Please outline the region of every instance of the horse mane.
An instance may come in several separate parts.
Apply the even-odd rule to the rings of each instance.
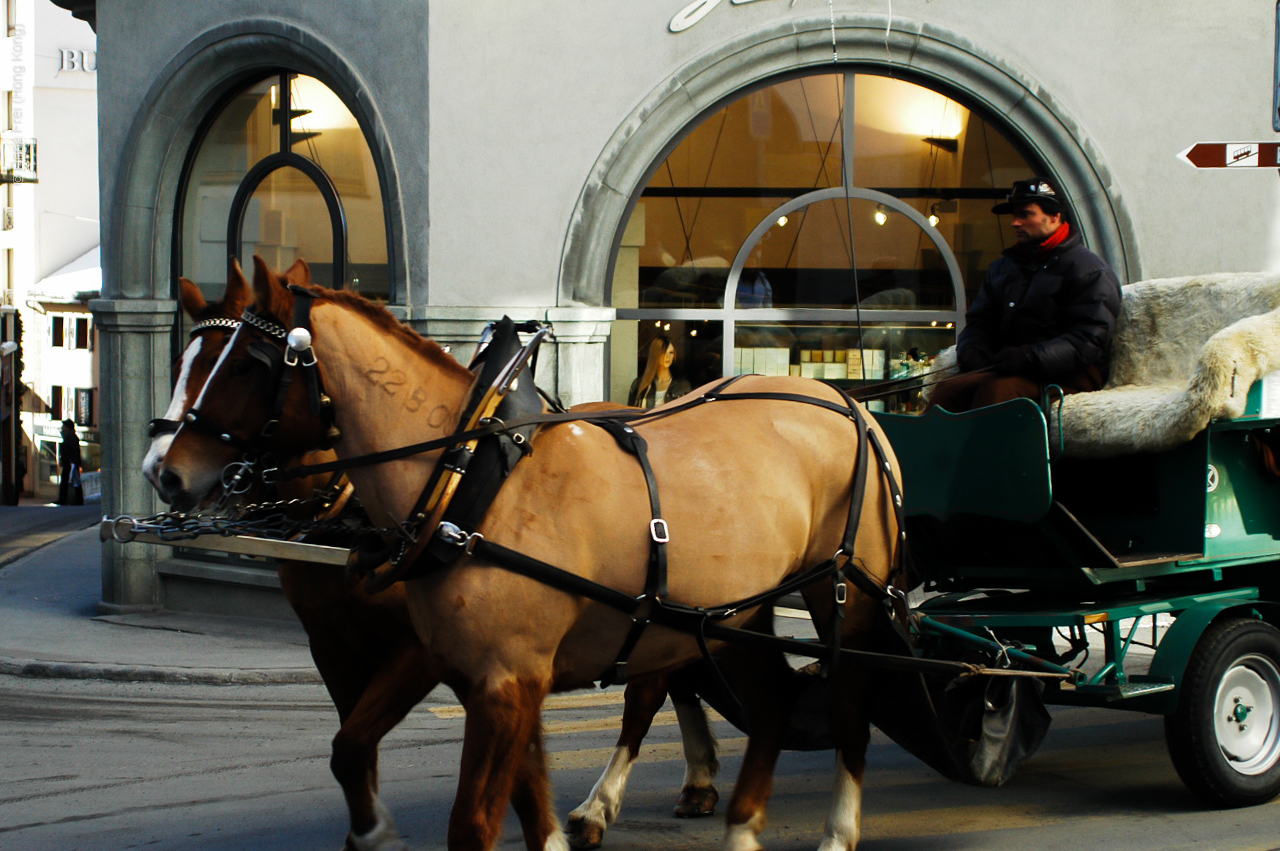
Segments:
[[[423,336],[395,317],[382,306],[357,293],[313,286],[306,288],[316,293],[320,299],[349,309],[363,317],[380,329],[392,335],[423,356],[432,364],[446,370],[453,370],[469,376],[469,371],[432,339]]]

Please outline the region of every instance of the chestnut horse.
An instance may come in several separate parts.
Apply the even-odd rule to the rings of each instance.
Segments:
[[[395,822],[377,795],[377,747],[382,738],[439,683],[423,674],[423,651],[410,619],[401,582],[373,596],[344,581],[343,570],[334,566],[285,560],[277,563],[282,589],[308,636],[311,654],[338,712],[341,726],[332,743],[331,769],[344,792],[351,820],[346,849],[395,845]],[[249,301],[250,290],[238,263],[234,261],[223,300],[208,302],[194,282],[180,278],[180,304],[197,327],[178,362],[172,398],[164,419],[175,424],[189,411]],[[628,685],[617,753],[589,798],[570,818],[575,848],[598,847],[606,826],[616,818],[627,773],[667,692],[665,677],[650,677]],[[677,689],[672,695],[686,750],[685,782],[674,812],[682,818],[712,815],[718,796],[711,782],[718,769],[713,738],[695,693]],[[154,436],[142,469],[167,502],[169,496],[158,480],[159,467],[172,439],[168,432]],[[323,476],[281,483],[278,496],[283,499],[304,499],[327,484]],[[281,277],[285,283],[310,284],[309,267],[300,259]],[[287,463],[322,463],[333,459],[333,452],[313,453]],[[220,487],[200,497],[198,507],[208,506],[219,494]],[[258,260],[254,275],[269,277],[272,273]]]
[[[719,393],[716,404],[668,405],[686,410],[639,424],[662,495],[663,517],[669,530],[669,599],[692,607],[711,607],[769,591],[784,580],[843,554],[875,581],[885,584],[896,560],[899,532],[886,477],[896,475],[896,465],[877,426],[861,411],[846,410],[837,391],[805,379],[747,377]],[[587,686],[612,665],[633,621],[621,611],[462,554],[447,567],[412,580],[405,588],[414,625],[428,652],[427,667],[455,690],[467,712],[459,785],[448,829],[450,849],[492,849],[508,799],[522,818],[527,848],[564,848],[564,839],[551,808],[538,710],[547,693]],[[215,366],[195,406],[214,429],[179,428],[155,472],[177,505],[214,489],[224,467],[240,459],[216,432],[247,439],[261,433],[278,410],[274,447],[317,447],[324,443],[325,422],[311,413],[306,381],[293,381],[280,404],[272,404],[282,389],[249,346],[280,348],[298,297],[312,300],[309,360],[314,354],[341,433],[334,451],[348,459],[448,435],[457,424],[475,377],[433,343],[424,341],[383,309],[351,294],[309,287],[302,296],[255,275],[256,323],[242,325]],[[589,424],[565,423],[541,429],[530,456],[515,469],[479,526],[483,538],[633,598],[645,589],[654,519],[640,467],[608,433]],[[782,730],[785,696],[762,685],[740,693],[752,716],[752,734],[728,811],[725,848],[739,851],[757,848]],[[834,679],[832,709],[839,741],[834,798],[821,850],[852,849],[857,843],[868,728],[859,694],[868,685],[865,666],[845,664]],[[348,474],[369,516],[405,522],[441,453],[439,449],[399,460],[353,467]],[[842,605],[840,645],[859,647],[880,615],[875,600],[854,588],[836,596],[826,580],[803,589],[819,628],[832,622],[832,606]],[[639,675],[671,671],[699,657],[698,641],[683,632],[653,625],[630,654],[629,669]],[[860,429],[870,429],[888,458],[868,480],[855,524],[860,531],[852,552],[840,553],[853,498]],[[738,627],[755,613],[750,607],[723,622]]]
[[[409,617],[402,583],[373,596],[346,582],[342,567],[284,560],[277,565],[282,589],[307,634],[311,655],[337,710],[341,726],[332,743],[331,769],[342,789],[348,807],[350,828],[345,847],[349,851],[401,848],[392,817],[378,796],[378,744],[438,682],[425,676],[425,657]],[[192,405],[249,302],[250,288],[236,262],[221,301],[207,302],[196,284],[181,278],[180,304],[198,325],[179,360],[172,399],[164,419],[178,423]],[[154,436],[142,469],[167,503],[172,501],[161,479],[162,463],[173,435],[166,433]],[[305,499],[327,484],[327,476],[281,483],[279,499]],[[289,283],[310,283],[309,268],[300,260],[283,276]],[[187,509],[207,506],[220,494],[220,486],[181,507]],[[333,460],[332,452],[309,454],[300,460],[309,464]]]

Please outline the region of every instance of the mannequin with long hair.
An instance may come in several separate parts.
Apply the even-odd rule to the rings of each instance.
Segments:
[[[651,341],[646,358],[644,372],[632,383],[628,398],[628,404],[643,408],[651,408],[684,395],[692,389],[687,379],[674,377],[671,368],[676,356],[676,350],[673,341],[665,335],[658,335]]]

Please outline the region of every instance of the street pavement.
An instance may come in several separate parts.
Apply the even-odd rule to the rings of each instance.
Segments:
[[[100,504],[66,507],[27,504],[0,507],[0,675],[151,682],[234,683],[320,683],[308,651],[305,633],[298,623],[165,612],[118,615],[101,615],[97,609],[102,596],[101,555],[97,526],[101,518]]]

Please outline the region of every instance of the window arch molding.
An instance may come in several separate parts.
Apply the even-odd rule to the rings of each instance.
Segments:
[[[825,16],[779,21],[751,32],[691,61],[649,94],[620,125],[591,170],[571,218],[561,263],[560,296],[564,303],[607,305],[612,272],[621,236],[641,191],[657,168],[691,128],[733,98],[785,76],[857,66],[876,73],[897,72],[1005,119],[1004,130],[1037,160],[1051,164],[1093,249],[1110,261],[1122,280],[1137,279],[1142,274],[1132,225],[1097,145],[1030,76],[987,54],[962,37],[937,26],[894,17],[888,33],[884,17],[837,14],[834,20]],[[832,63],[833,33],[838,64]]]
[[[382,194],[388,244],[388,270],[394,304],[408,302],[406,218],[386,122],[358,73],[334,48],[315,35],[282,21],[239,21],[212,29],[185,47],[168,65],[142,100],[124,149],[131,152],[112,195],[115,211],[113,231],[116,238],[104,243],[104,297],[132,299],[170,299],[176,282],[173,267],[175,218],[189,153],[197,143],[210,115],[218,110],[229,93],[243,88],[283,68],[317,78],[342,99],[359,123],[374,158]]]

